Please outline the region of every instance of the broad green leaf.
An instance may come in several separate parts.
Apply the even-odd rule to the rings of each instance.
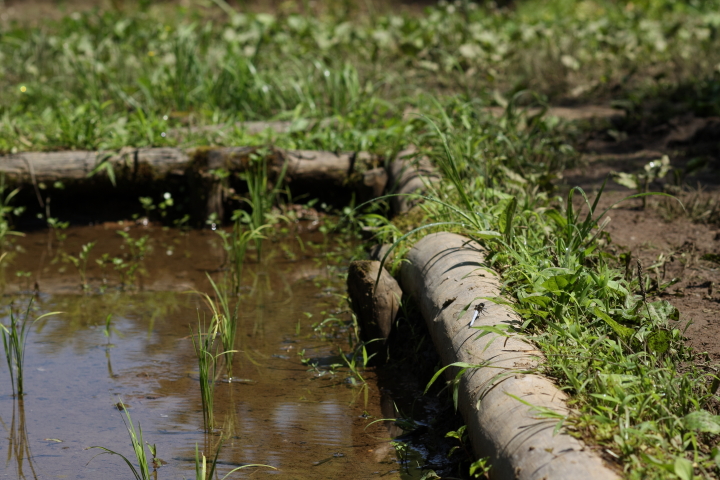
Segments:
[[[550,303],[551,299],[543,294],[538,293],[534,293],[522,298],[518,299],[523,303],[529,303],[538,305],[544,307]]]
[[[720,468],[720,450],[716,445],[711,451],[711,456],[713,459],[717,468]]]
[[[609,280],[606,285],[606,287],[618,293],[625,295],[629,294],[628,293],[627,289],[624,287],[618,282],[614,280]]]
[[[693,465],[691,461],[681,457],[676,457],[674,464],[674,472],[680,479],[685,480],[693,480]]]
[[[473,238],[482,239],[495,239],[502,238],[502,236],[499,232],[491,231],[480,231],[476,232],[472,232],[472,234]]]
[[[551,292],[558,292],[564,290],[570,283],[574,275],[567,274],[562,275],[556,275],[550,278],[541,284],[542,287]]]
[[[654,311],[660,319],[667,320],[671,320],[675,321],[679,320],[679,311],[669,302],[665,300],[662,300],[653,302],[649,303],[649,305]]]
[[[663,354],[668,351],[670,347],[671,333],[666,330],[658,330],[649,335],[647,341],[648,347],[654,352],[659,354]]]
[[[627,340],[634,334],[634,330],[631,329],[620,324],[614,320],[608,315],[600,310],[599,308],[595,307],[594,309],[594,313],[608,324],[614,330],[616,334],[622,338]]]
[[[686,429],[700,432],[716,434],[720,433],[720,416],[714,415],[705,410],[700,410],[698,411],[692,412],[683,417],[683,424]]]
[[[545,211],[545,215],[550,219],[557,224],[558,227],[563,228],[567,227],[567,219],[561,214],[556,210],[550,209]]]

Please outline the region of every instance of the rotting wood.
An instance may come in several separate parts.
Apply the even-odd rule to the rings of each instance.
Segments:
[[[487,299],[500,296],[500,279],[485,266],[485,249],[459,234],[437,233],[426,236],[413,246],[401,268],[401,284],[403,291],[413,296],[417,301],[443,365],[459,362],[481,366],[465,372],[458,386],[458,407],[464,418],[475,453],[480,457],[489,457],[492,465],[491,478],[529,480],[607,480],[620,478],[592,449],[562,429],[556,435],[557,418],[543,417],[538,409],[567,415],[566,395],[557,388],[550,379],[535,373],[538,363],[543,361],[542,353],[529,343],[514,335],[507,337],[492,332],[480,337],[481,330],[468,327],[476,305],[482,301],[486,306],[475,322],[476,327],[506,327],[520,323],[513,310]]]

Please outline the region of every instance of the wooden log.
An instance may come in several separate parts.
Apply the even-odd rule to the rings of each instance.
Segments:
[[[387,358],[387,342],[391,334],[393,325],[400,307],[402,292],[397,282],[378,261],[364,260],[352,261],[348,271],[347,284],[354,311],[356,312],[361,336],[366,343],[368,353],[375,356],[378,365],[384,363]],[[376,280],[380,273],[380,277],[376,286]]]
[[[427,157],[417,155],[417,149],[411,147],[398,153],[397,157],[388,167],[387,193],[399,195],[390,198],[391,211],[396,215],[404,213],[408,211],[419,202],[408,195],[413,193],[420,194],[425,193],[429,184],[439,181],[440,175]]]
[[[161,181],[170,176],[185,176],[194,208],[193,216],[198,219],[214,213],[222,219],[227,186],[221,176],[213,174],[214,170],[223,169],[233,173],[243,172],[249,167],[252,155],[265,155],[269,161],[270,172],[276,176],[285,165],[286,169],[285,182],[325,188],[340,188],[349,186],[354,174],[362,175],[377,165],[377,158],[369,154],[349,152],[336,154],[332,152],[303,150],[286,150],[269,147],[203,147],[186,150],[175,148],[124,148],[116,152],[90,151],[29,152],[0,157],[0,174],[4,174],[11,183],[33,185],[36,190],[39,183],[53,183],[59,181],[64,183],[89,182],[109,178],[115,183],[124,185]]]
[[[332,152],[303,150],[262,149],[258,147],[221,147],[184,150],[176,148],[157,148],[123,149],[118,152],[86,151],[42,152],[26,152],[0,157],[0,172],[17,183],[31,183],[35,181],[73,181],[87,179],[101,163],[112,167],[115,177],[135,181],[143,179],[159,179],[171,174],[186,174],[188,167],[200,171],[224,168],[233,171],[244,171],[249,163],[250,155],[265,152],[271,160],[272,167],[278,171],[286,161],[288,181],[304,181],[344,183],[352,172],[363,172],[373,167],[376,160],[372,155],[351,152],[336,154]],[[107,172],[102,167],[99,172]]]

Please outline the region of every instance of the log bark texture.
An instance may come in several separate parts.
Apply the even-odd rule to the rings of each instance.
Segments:
[[[480,457],[490,457],[492,479],[549,480],[607,480],[620,478],[593,450],[563,430],[554,435],[557,419],[540,418],[539,412],[528,404],[564,415],[568,412],[565,395],[547,378],[532,372],[543,359],[542,354],[531,344],[516,336],[506,337],[493,333],[480,337],[481,330],[468,327],[476,305],[482,301],[486,307],[478,316],[475,325],[501,327],[520,323],[510,308],[478,298],[499,296],[500,280],[485,264],[485,252],[481,246],[462,236],[450,233],[439,233],[426,236],[414,245],[401,269],[401,283],[403,290],[415,298],[426,321],[434,343],[444,365],[460,362],[483,366],[465,371],[458,388],[459,409],[464,417],[475,453]]]
[[[131,185],[164,180],[171,176],[185,177],[193,206],[192,215],[200,222],[214,213],[219,220],[223,218],[228,181],[212,172],[219,169],[224,169],[232,173],[243,172],[249,167],[252,155],[263,155],[268,159],[270,174],[277,176],[282,169],[286,168],[285,183],[332,189],[346,187],[358,190],[369,188],[362,182],[377,165],[377,158],[364,152],[337,153],[322,151],[295,150],[255,147],[223,147],[213,148],[201,147],[187,150],[175,148],[125,148],[115,152],[74,151],[52,152],[29,152],[0,157],[0,174],[4,174],[11,183],[33,185],[37,191],[38,184],[60,182],[68,185],[108,178],[120,185]]]
[[[402,291],[396,280],[381,266],[379,261],[362,260],[352,262],[349,267],[347,281],[349,294],[360,325],[360,334],[365,342],[372,342],[367,345],[368,352],[378,354],[380,361],[385,361],[385,345],[391,333],[393,323],[399,310]],[[380,278],[376,285],[379,272]]]
[[[425,193],[428,185],[440,180],[440,175],[427,157],[421,156],[417,158],[417,150],[413,146],[398,153],[397,157],[388,167],[388,193],[400,195],[391,197],[390,202],[392,210],[395,215],[406,213],[419,201],[406,195],[413,193]]]
[[[0,173],[19,183],[31,183],[35,181],[75,181],[87,179],[96,168],[104,176],[111,167],[116,178],[133,181],[162,178],[170,174],[185,174],[189,168],[200,171],[224,168],[234,172],[246,170],[252,154],[266,154],[271,160],[272,168],[278,172],[287,161],[287,181],[303,181],[343,183],[355,172],[362,174],[375,167],[376,157],[360,152],[337,153],[322,151],[269,149],[261,149],[257,147],[219,147],[184,150],[176,148],[159,148],[123,149],[118,152],[73,151],[51,152],[28,152],[0,157]]]

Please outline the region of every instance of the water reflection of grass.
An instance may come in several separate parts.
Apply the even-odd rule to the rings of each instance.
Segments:
[[[79,335],[85,330],[99,326],[105,327],[105,320],[109,314],[115,319],[115,326],[113,330],[117,335],[122,335],[121,318],[134,325],[134,329],[146,331],[149,336],[156,328],[157,321],[162,319],[167,320],[184,307],[190,309],[194,302],[190,297],[173,292],[159,292],[130,294],[117,291],[109,291],[101,295],[54,296],[48,299],[38,299],[38,308],[45,310],[57,310],[65,312],[61,321],[48,321],[44,319],[36,323],[36,333],[40,336],[47,353],[55,353],[68,344],[73,344],[77,350],[83,352],[95,345],[87,335]]]
[[[0,417],[0,421],[6,431],[8,436],[8,450],[6,464],[7,466],[14,458],[16,465],[16,472],[17,478],[22,479],[27,478],[24,468],[26,461],[31,473],[31,478],[38,479],[32,459],[33,457],[30,448],[30,443],[28,437],[25,418],[24,402],[21,396],[13,401],[12,421],[9,427]],[[45,439],[51,441],[55,441],[55,439]]]

